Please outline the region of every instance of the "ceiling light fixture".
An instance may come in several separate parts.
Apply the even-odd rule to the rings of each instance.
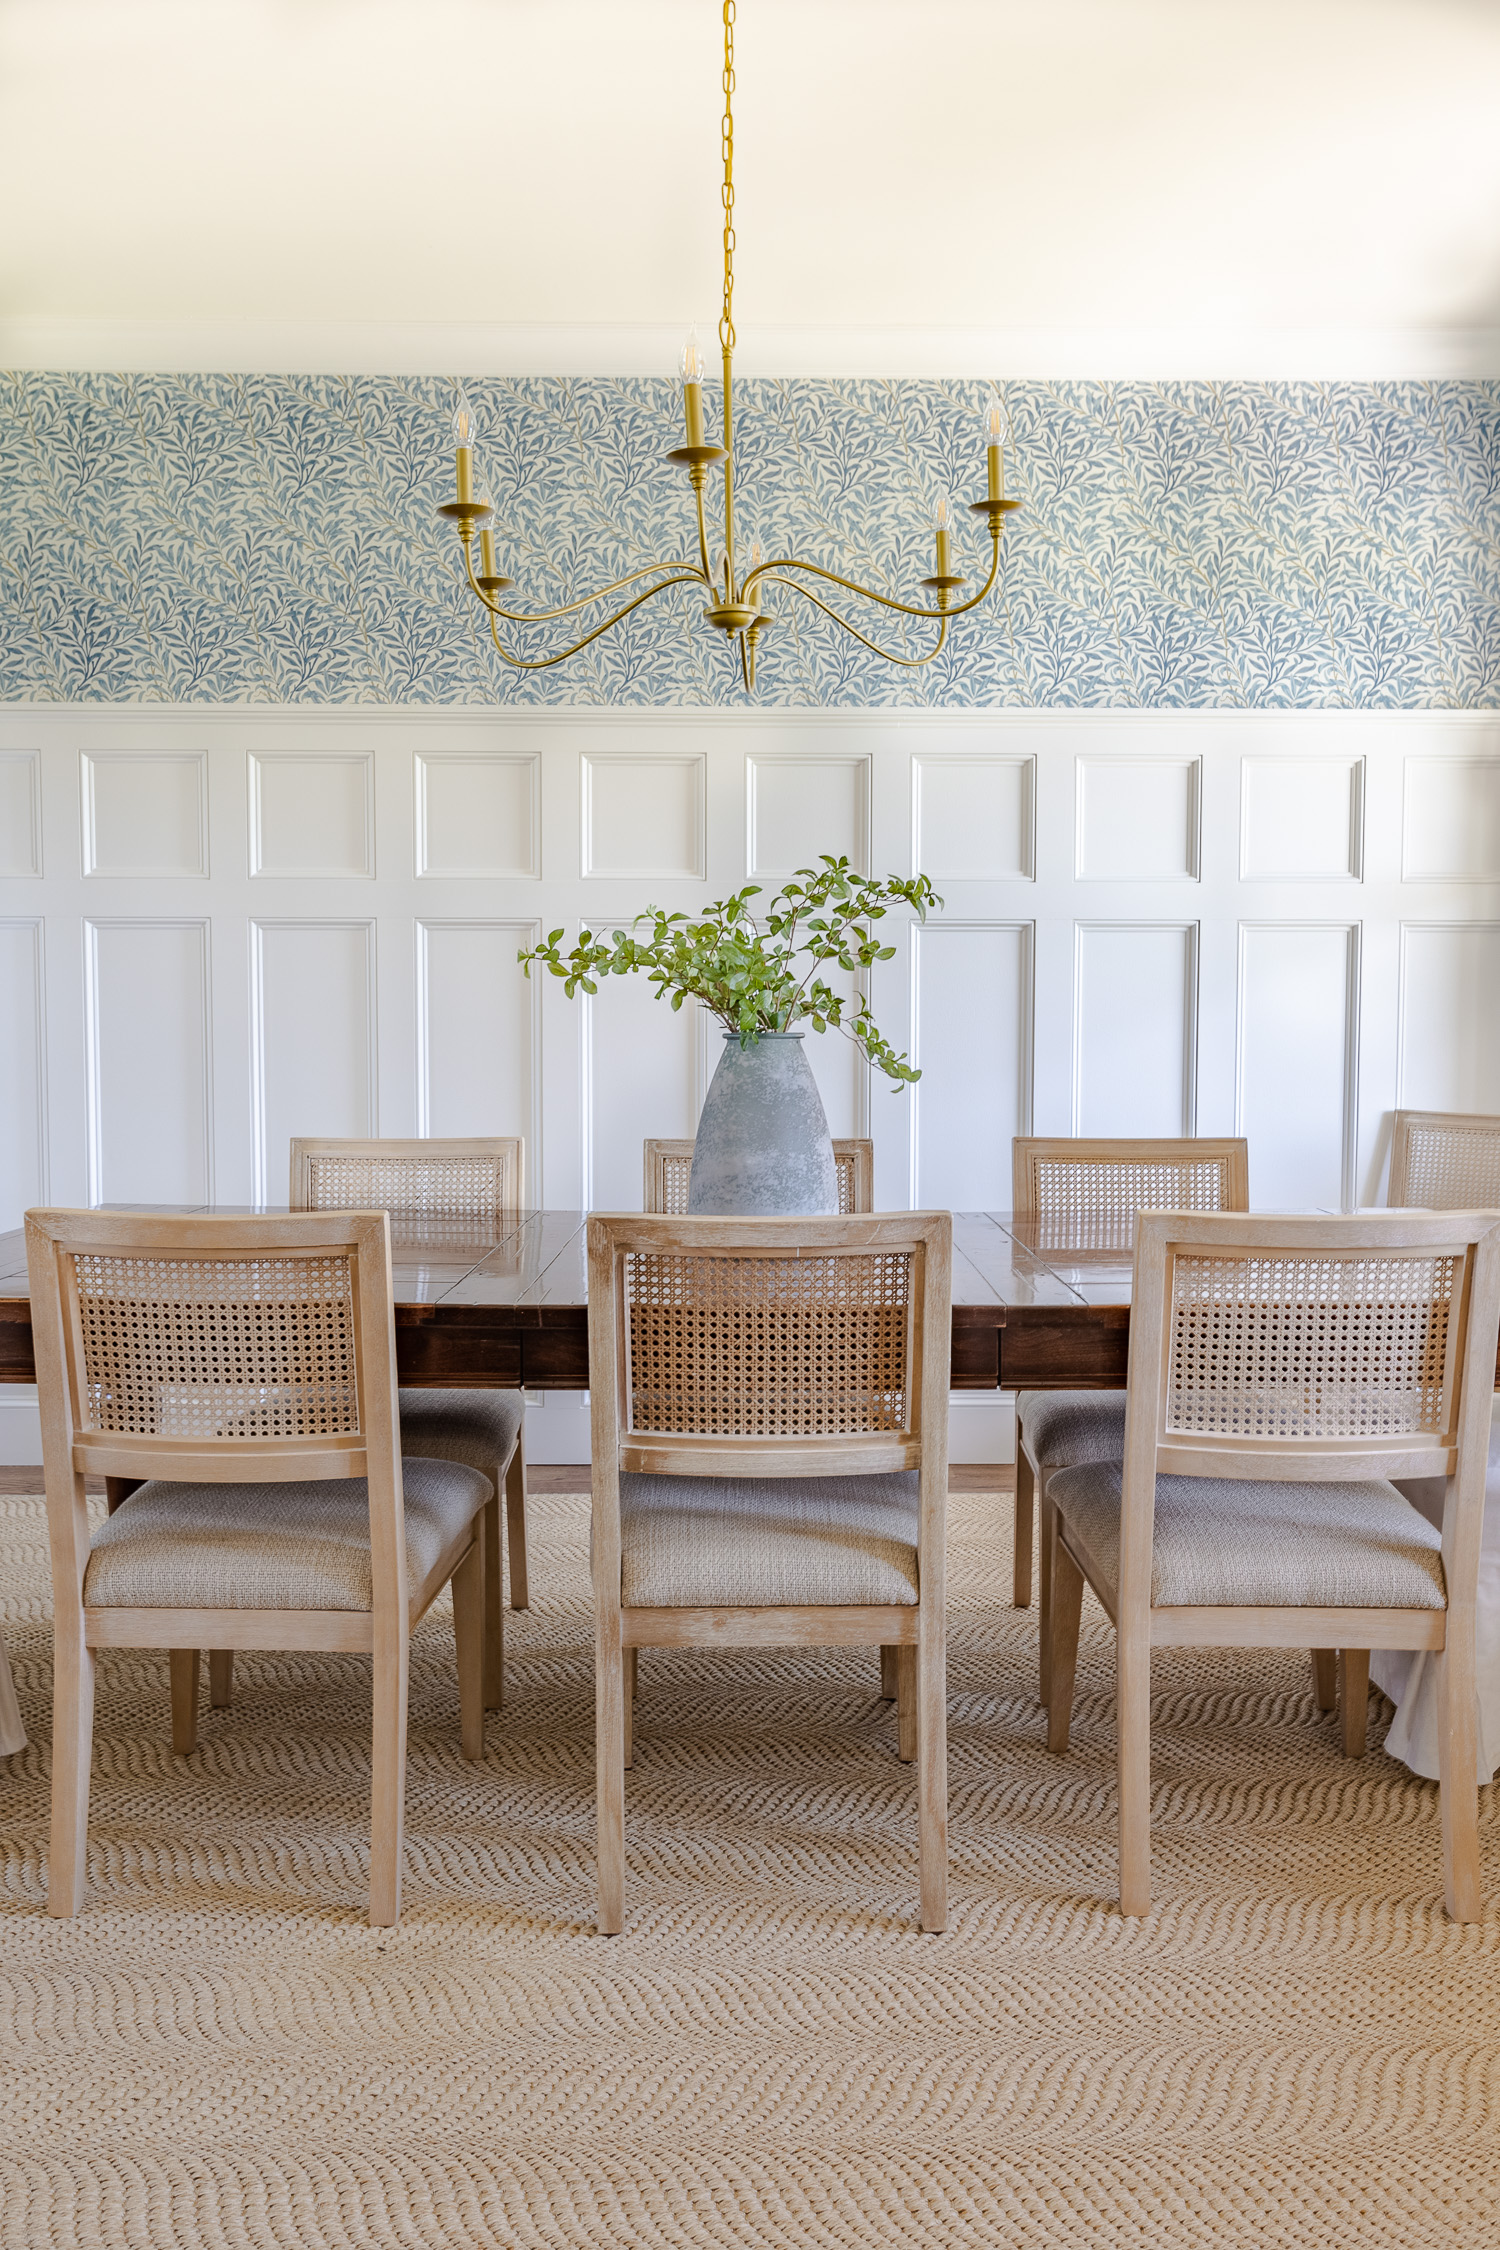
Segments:
[[[951,599],[966,580],[952,568],[950,510],[945,496],[934,514],[935,569],[920,583],[932,593],[931,605],[906,603],[798,557],[763,558],[757,544],[742,578],[737,570],[735,541],[732,363],[735,334],[732,313],[734,247],[733,121],[735,0],[723,0],[723,301],[719,328],[723,373],[722,444],[709,442],[704,417],[703,360],[694,331],[685,347],[680,366],[687,442],[666,457],[686,469],[696,505],[699,562],[653,562],[556,609],[530,613],[509,609],[497,598],[515,583],[497,569],[490,498],[474,488],[474,417],[462,393],[453,417],[457,496],[438,510],[458,528],[469,586],[487,611],[496,651],[507,664],[525,671],[549,668],[572,657],[657,595],[682,584],[707,590],[703,620],[737,645],[744,688],[754,688],[757,641],[774,620],[761,606],[765,589],[776,584],[799,595],[881,658],[912,669],[931,662],[945,646],[950,621],[982,604],[996,583],[1005,515],[1020,506],[1004,493],[1005,415],[997,399],[985,414],[987,494],[968,508],[987,522],[993,552],[989,572],[981,590],[963,603]],[[839,587],[899,615],[936,624],[936,638],[923,655],[911,656],[881,646],[802,581],[808,577]],[[505,647],[498,624],[526,627],[552,625],[647,579],[651,582],[567,647],[529,657]],[[709,470],[721,463],[723,476],[723,546],[715,569],[710,562],[703,498]],[[475,571],[473,544],[478,531],[479,567]]]

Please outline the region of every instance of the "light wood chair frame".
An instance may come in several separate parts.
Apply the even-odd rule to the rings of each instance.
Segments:
[[[1131,1917],[1150,1906],[1150,1706],[1152,1649],[1160,1646],[1301,1647],[1376,1648],[1432,1649],[1444,1652],[1439,1728],[1444,1900],[1454,1920],[1473,1923],[1481,1914],[1477,1805],[1475,1611],[1500,1300],[1500,1224],[1493,1213],[1399,1214],[1333,1218],[1149,1213],[1136,1223],[1118,1586],[1111,1588],[1054,1507],[1052,1668],[1048,1748],[1067,1749],[1083,1586],[1090,1583],[1116,1628],[1120,1906]],[[1179,1256],[1325,1253],[1444,1253],[1462,1258],[1458,1302],[1448,1330],[1443,1430],[1348,1438],[1227,1438],[1176,1433],[1166,1427],[1173,1263]],[[1165,1474],[1307,1482],[1308,1486],[1369,1478],[1446,1477],[1442,1544],[1447,1596],[1445,1609],[1282,1606],[1187,1607],[1152,1605],[1152,1539],[1156,1477]]]
[[[1447,1132],[1454,1136],[1479,1135],[1500,1141],[1500,1115],[1431,1112],[1398,1109],[1394,1114],[1387,1197],[1388,1208],[1408,1208],[1410,1160],[1413,1137],[1419,1131]]]
[[[671,1167],[690,1166],[695,1143],[691,1138],[647,1138],[643,1144],[643,1210],[650,1215],[668,1215],[667,1176]],[[832,1143],[835,1165],[848,1196],[847,1207],[840,1215],[867,1214],[873,1210],[873,1140],[865,1138],[835,1138]]]
[[[166,1216],[41,1208],[26,1214],[26,1242],[55,1605],[54,1759],[48,1912],[71,1918],[84,1899],[96,1652],[103,1647],[170,1650],[174,1749],[191,1751],[195,1738],[201,1649],[369,1651],[373,1659],[370,1921],[378,1927],[396,1923],[400,1907],[410,1633],[442,1589],[452,1580],[463,1752],[471,1761],[483,1755],[483,1509],[441,1554],[420,1586],[407,1585],[389,1228],[384,1212],[342,1212],[281,1217]],[[350,1260],[359,1428],[353,1435],[189,1439],[93,1431],[80,1407],[85,1364],[74,1260],[94,1252],[114,1257],[280,1258],[346,1256]],[[372,1598],[370,1610],[86,1606],[83,1588],[92,1547],[84,1480],[90,1475],[183,1482],[247,1482],[368,1478]]]
[[[1241,1137],[1118,1138],[1047,1136],[1018,1136],[1013,1139],[1013,1218],[1033,1223],[1039,1215],[1037,1173],[1042,1162],[1130,1165],[1138,1163],[1217,1163],[1221,1172],[1221,1209],[1242,1212],[1249,1209],[1248,1141]],[[1033,1527],[1039,1523],[1038,1601],[1039,1605],[1039,1694],[1044,1707],[1050,1691],[1050,1533],[1045,1475],[1020,1431],[1018,1435],[1013,1520],[1014,1525],[1012,1606],[1029,1608],[1033,1592]]]
[[[496,1219],[515,1220],[521,1212],[525,1172],[525,1142],[518,1135],[458,1138],[385,1138],[293,1137],[290,1147],[290,1208],[295,1211],[314,1209],[314,1163],[321,1156],[414,1164],[443,1158],[490,1162],[494,1167]],[[526,1469],[523,1414],[515,1446],[502,1467],[502,1488],[488,1506],[484,1550],[486,1627],[485,1640],[485,1702],[488,1709],[500,1709],[503,1699],[504,1643],[501,1531],[502,1504],[508,1550],[510,1606],[519,1611],[529,1607],[529,1568],[526,1527]],[[227,1705],[231,1699],[232,1653],[215,1651],[211,1662],[211,1692],[214,1705]],[[395,1218],[422,1217],[419,1206],[386,1206]],[[442,1377],[412,1387],[453,1388]]]
[[[920,1918],[924,1930],[941,1931],[947,1918],[945,1543],[952,1222],[947,1212],[803,1219],[688,1218],[653,1215],[595,1215],[588,1222],[593,1571],[596,1647],[596,1716],[599,1930],[612,1935],[623,1928],[625,1879],[624,1773],[632,1757],[632,1698],[635,1652],[642,1647],[880,1646],[893,1649],[903,1680],[900,1753],[918,1768]],[[634,1250],[703,1257],[810,1256],[885,1252],[911,1256],[913,1263],[906,1332],[907,1427],[900,1431],[835,1436],[741,1437],[631,1430],[623,1260]],[[913,1469],[919,1474],[918,1600],[900,1606],[626,1607],[621,1600],[620,1474],[780,1477],[862,1474]]]

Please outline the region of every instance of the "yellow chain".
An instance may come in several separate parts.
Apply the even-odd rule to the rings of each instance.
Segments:
[[[732,316],[734,231],[733,140],[732,98],[735,84],[733,34],[735,18],[735,0],[724,0],[723,12],[725,61],[722,80],[725,103],[721,132],[724,173],[722,196],[724,215],[723,247],[724,251],[724,286],[722,315],[719,325],[721,350],[732,350],[736,340]]]

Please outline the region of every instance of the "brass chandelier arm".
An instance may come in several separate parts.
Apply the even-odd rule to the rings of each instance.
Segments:
[[[897,613],[928,620],[951,619],[978,607],[992,590],[998,575],[1000,533],[992,532],[993,551],[990,572],[982,588],[966,602],[952,604],[943,610],[907,604],[821,567],[795,558],[776,558],[763,563],[747,575],[743,585],[747,595],[751,586],[768,572],[795,570],[815,575]],[[779,583],[791,585],[796,581],[781,579]]]
[[[645,590],[602,621],[571,646],[539,659],[527,659],[511,654],[500,642],[495,614],[492,609],[490,620],[491,636],[497,652],[506,663],[514,668],[530,671],[549,668],[576,654],[624,618],[660,593],[676,585],[702,586],[702,579],[696,570],[684,567],[678,575],[661,581]]]
[[[946,640],[948,616],[941,612],[910,612],[918,616],[931,615],[940,622],[940,630],[935,645],[925,655],[913,658],[899,655],[880,646],[807,587],[790,578],[771,578],[766,582],[779,584],[800,595],[873,652],[890,662],[906,668],[917,668],[929,663],[941,652]],[[893,603],[886,606],[900,608],[905,606]]]
[[[492,616],[523,625],[538,624],[571,615],[648,576],[664,571],[690,574],[694,582],[709,582],[706,553],[701,574],[688,562],[679,560],[655,562],[623,576],[566,605],[544,612],[528,614],[511,612],[492,599],[478,583],[472,564],[472,555],[469,545],[465,542],[464,555],[466,573],[472,590]],[[679,577],[662,583],[680,583]]]

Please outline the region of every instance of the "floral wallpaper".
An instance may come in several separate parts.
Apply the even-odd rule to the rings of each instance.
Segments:
[[[1007,489],[1024,507],[1008,521],[999,590],[929,668],[907,672],[881,662],[782,589],[761,648],[758,702],[773,705],[1500,707],[1500,385],[1493,383],[1026,383],[999,385],[1014,430]],[[451,491],[451,383],[439,378],[19,374],[0,378],[0,698],[8,700],[682,704],[733,705],[743,698],[736,664],[689,589],[669,592],[564,667],[525,675],[502,665],[461,582],[455,537],[433,510]],[[982,382],[755,381],[736,391],[738,533],[909,596],[932,563],[931,512],[941,494],[958,503],[957,569],[982,569],[981,537],[961,503],[983,491]],[[548,608],[649,559],[693,551],[686,477],[662,458],[681,439],[677,387],[667,381],[473,380],[480,463],[495,502],[501,559],[527,603]],[[900,628],[864,607],[858,622],[901,643]],[[719,425],[717,387],[706,388],[711,430]]]

